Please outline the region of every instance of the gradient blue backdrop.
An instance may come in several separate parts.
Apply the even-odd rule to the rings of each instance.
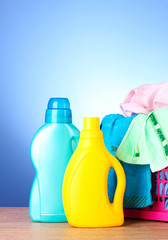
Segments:
[[[0,84],[0,110],[1,114],[0,121],[0,206],[28,206],[29,193],[34,175],[34,170],[31,164],[29,153],[30,142],[36,130],[43,124],[46,106],[49,98],[55,96],[69,97],[73,114],[73,122],[81,131],[82,125],[83,116],[98,116],[102,118],[105,114],[120,112],[119,105],[124,99],[129,90],[142,84],[168,81],[168,0],[143,0],[139,1],[129,0],[113,0],[55,1],[38,1],[34,0],[24,1],[0,0]]]

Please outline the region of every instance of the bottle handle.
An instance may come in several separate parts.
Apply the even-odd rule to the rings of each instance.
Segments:
[[[71,141],[71,145],[72,153],[75,151],[78,145],[79,140],[80,136],[78,136],[74,135],[73,137],[72,135]]]
[[[124,195],[126,184],[126,179],[124,170],[122,166],[118,160],[112,155],[110,153],[109,157],[110,161],[110,167],[114,168],[114,170],[116,173],[117,179],[117,183],[116,190],[114,195],[113,204],[112,204],[117,211],[118,213],[121,209],[123,212],[123,201]]]

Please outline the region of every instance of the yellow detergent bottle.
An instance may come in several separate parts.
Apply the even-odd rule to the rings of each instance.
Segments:
[[[70,225],[77,227],[105,227],[120,226],[124,223],[123,204],[123,199],[125,190],[126,180],[124,171],[118,160],[112,155],[108,151],[105,146],[103,138],[103,134],[99,126],[100,125],[99,118],[84,118],[84,129],[81,133],[78,146],[71,158],[69,162],[64,176],[63,187],[63,203],[66,216]],[[110,167],[113,167],[117,176],[117,185],[113,203],[110,203],[108,197],[107,183],[108,179],[108,175]]]

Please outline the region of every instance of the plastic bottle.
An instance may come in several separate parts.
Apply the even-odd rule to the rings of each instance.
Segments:
[[[118,226],[122,225],[124,221],[123,206],[123,200],[126,182],[124,170],[118,160],[108,152],[105,146],[103,138],[103,134],[99,126],[99,118],[84,118],[84,129],[81,133],[78,146],[71,158],[68,165],[64,176],[63,187],[63,203],[68,222],[73,226],[78,227],[105,227]],[[117,185],[113,203],[109,203],[107,187],[108,175],[110,167],[113,167],[116,172],[117,178]]]
[[[32,187],[30,195],[29,206],[29,212],[30,216],[33,221],[48,222],[63,222],[67,221],[64,211],[63,207],[62,196],[62,186],[65,170],[72,154],[76,147],[79,139],[79,131],[72,123],[72,117],[71,113],[69,100],[65,98],[51,98],[48,103],[48,109],[46,110],[45,123],[36,133],[33,138],[31,145],[30,152],[31,159],[35,170],[35,176]]]

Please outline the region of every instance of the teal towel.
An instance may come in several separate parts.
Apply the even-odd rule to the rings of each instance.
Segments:
[[[141,164],[139,165],[149,164],[152,172],[160,171],[168,166],[168,107],[164,107],[156,110],[152,112],[148,115],[143,114],[139,114],[131,123],[129,128],[121,143],[116,152],[116,156],[121,160],[126,163],[133,164]]]
[[[151,173],[149,165],[137,165],[129,164],[121,162],[125,172],[126,176],[126,188],[124,198],[124,208],[140,208],[152,205],[151,188]],[[138,115],[134,115],[130,117],[126,118],[122,115],[118,114],[112,114],[104,117],[101,124],[101,129],[103,133],[104,140],[106,147],[111,154],[115,156],[116,151],[120,144],[128,129],[131,122]],[[116,187],[117,181],[115,172],[113,168],[109,169],[108,184],[108,193],[110,202],[113,202],[113,199]]]

